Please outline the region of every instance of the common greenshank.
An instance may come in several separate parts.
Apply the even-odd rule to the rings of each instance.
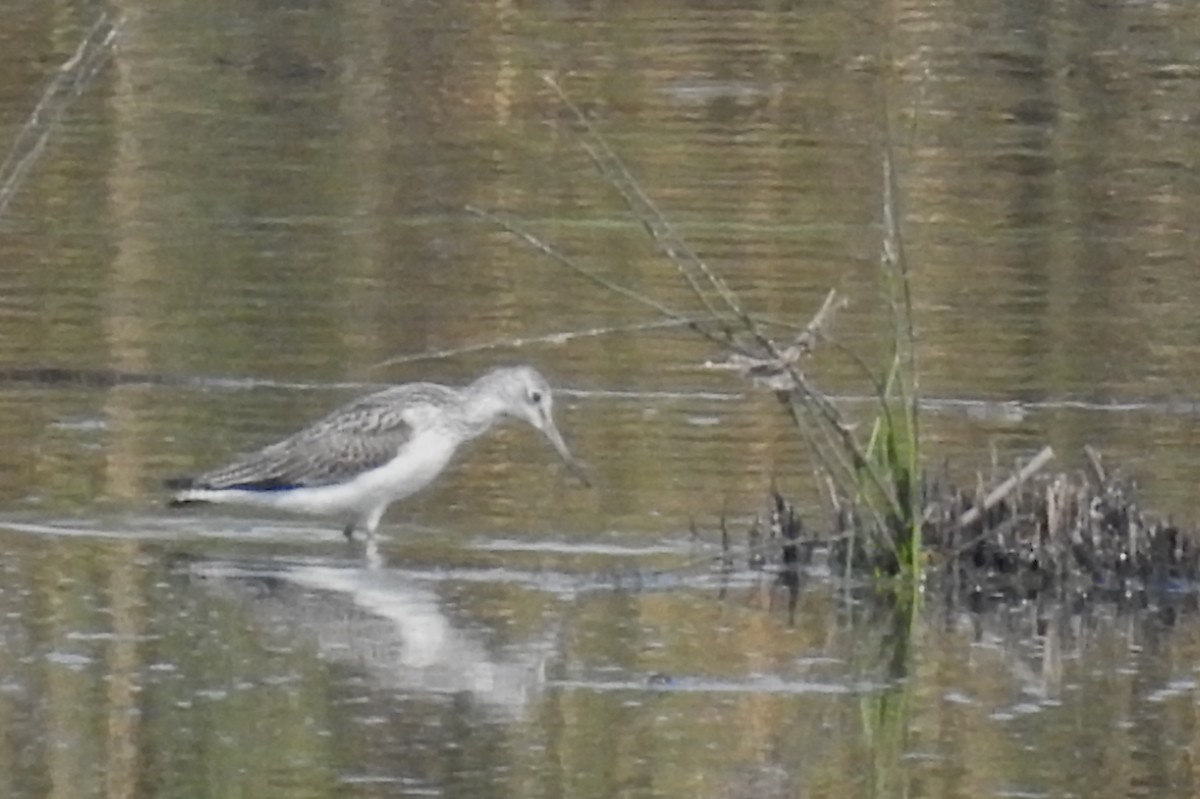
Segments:
[[[494,369],[462,389],[427,383],[415,383],[389,388],[354,401],[290,437],[199,476],[171,479],[165,484],[174,492],[169,504],[175,506],[197,503],[236,503],[310,514],[339,516],[347,520],[343,533],[350,539],[357,528],[372,537],[388,505],[424,489],[444,470],[458,446],[485,433],[504,418],[522,419],[541,432],[584,485],[588,484],[586,473],[570,452],[553,420],[551,389],[543,376],[529,365]]]

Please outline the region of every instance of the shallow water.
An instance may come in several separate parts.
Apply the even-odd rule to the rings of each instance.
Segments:
[[[695,249],[761,314],[803,324],[833,286],[852,299],[832,330],[839,342],[881,362],[884,316],[876,274],[882,96],[891,115],[918,318],[928,452],[965,479],[1051,444],[1070,470],[1090,443],[1140,479],[1146,505],[1193,523],[1199,397],[1193,115],[1200,74],[1191,3],[1031,4],[772,4],[419,2],[114,5],[124,22],[113,60],[71,103],[0,220],[0,793],[6,795],[1093,796],[1194,794],[1197,631],[1188,594],[1159,596],[1152,607],[957,608],[931,598],[916,628],[814,568],[792,598],[763,573],[717,569],[721,518],[738,539],[774,484],[796,499],[808,523],[822,524],[808,456],[771,397],[703,365],[721,353],[683,330],[573,334],[659,322],[655,311],[602,290],[463,209],[499,209],[585,266],[687,314],[700,308],[584,154],[568,113],[540,78],[556,75]],[[581,488],[530,430],[512,426],[474,445],[432,489],[389,512],[377,549],[342,541],[336,524],[222,509],[177,515],[162,507],[161,477],[208,466],[292,431],[340,402],[392,380],[465,381],[497,361],[534,361],[556,384],[559,425],[596,482]],[[17,139],[44,88],[90,24],[90,7],[20,4],[0,31],[0,148]],[[826,349],[809,370],[853,414],[870,388],[850,361]],[[62,367],[131,378],[124,382],[12,380],[11,367]]]

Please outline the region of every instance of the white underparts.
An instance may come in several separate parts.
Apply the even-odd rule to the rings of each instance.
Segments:
[[[268,491],[237,489],[188,489],[175,494],[175,500],[241,504],[315,515],[341,516],[355,521],[356,527],[372,533],[389,504],[414,494],[429,485],[446,466],[454,453],[458,441],[436,429],[420,433],[401,448],[395,457],[382,466],[361,473],[342,483],[313,487],[305,487]]]

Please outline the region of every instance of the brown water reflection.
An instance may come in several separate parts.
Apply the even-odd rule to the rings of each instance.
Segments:
[[[751,785],[789,795],[872,795],[888,785],[940,796],[1022,793],[1111,795],[1188,792],[1196,644],[1193,626],[1175,627],[1165,615],[1093,609],[1076,614],[1056,604],[977,613],[931,606],[917,639],[915,667],[902,684],[888,680],[892,624],[878,604],[843,604],[819,581],[805,583],[795,626],[769,607],[769,582],[740,577],[719,600],[705,573],[676,573],[671,583],[615,590],[603,564],[662,563],[671,553],[541,551],[534,569],[522,568],[520,558],[442,547],[436,567],[413,567],[398,559],[367,567],[343,544],[256,549],[252,537],[235,557],[166,557],[160,544],[4,533],[3,693],[7,795],[42,795],[50,783],[78,796],[103,772],[113,794],[322,795],[361,785],[386,795],[430,792],[538,795],[728,795]],[[889,731],[867,721],[887,697],[906,696],[902,746],[891,763],[879,761]]]
[[[48,365],[173,378],[112,386],[3,382],[0,394],[0,793],[7,795],[543,795],[547,796],[1190,795],[1194,790],[1196,628],[1184,593],[1163,594],[1150,609],[1031,607],[975,613],[930,602],[913,638],[907,680],[893,680],[894,623],[878,605],[834,593],[821,573],[806,578],[792,625],[764,577],[739,573],[725,587],[709,567],[718,516],[743,524],[775,481],[817,517],[806,454],[770,399],[699,365],[718,353],[681,331],[639,331],[379,365],[405,355],[656,320],[656,316],[569,273],[462,210],[469,205],[503,210],[591,268],[688,312],[696,308],[588,161],[542,74],[558,77],[692,244],[762,313],[801,322],[835,286],[855,301],[836,327],[838,340],[875,357],[882,317],[874,271],[882,97],[892,113],[913,264],[930,449],[963,473],[1051,443],[1070,468],[1089,442],[1140,476],[1150,505],[1192,520],[1198,357],[1194,126],[1200,10],[1184,0],[1098,4],[640,3],[482,2],[112,3],[125,25],[110,67],[74,101],[0,223],[0,368]],[[272,440],[383,381],[464,381],[498,360],[533,360],[563,389],[560,424],[598,482],[592,492],[575,487],[529,432],[513,428],[475,446],[435,488],[391,512],[377,559],[345,547],[334,529],[309,521],[235,514],[166,515],[158,480]],[[47,81],[90,23],[90,8],[37,3],[14,6],[0,30],[0,147],[15,139]],[[852,363],[827,351],[812,371],[848,404],[868,391]]]

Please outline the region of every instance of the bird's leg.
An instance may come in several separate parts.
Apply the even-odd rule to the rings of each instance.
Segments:
[[[383,504],[374,508],[365,515],[361,520],[364,529],[368,539],[374,539],[376,530],[384,513],[387,508],[387,504]]]
[[[355,528],[355,520],[351,519],[345,526],[343,530],[343,534],[348,541],[353,540],[353,535]]]

